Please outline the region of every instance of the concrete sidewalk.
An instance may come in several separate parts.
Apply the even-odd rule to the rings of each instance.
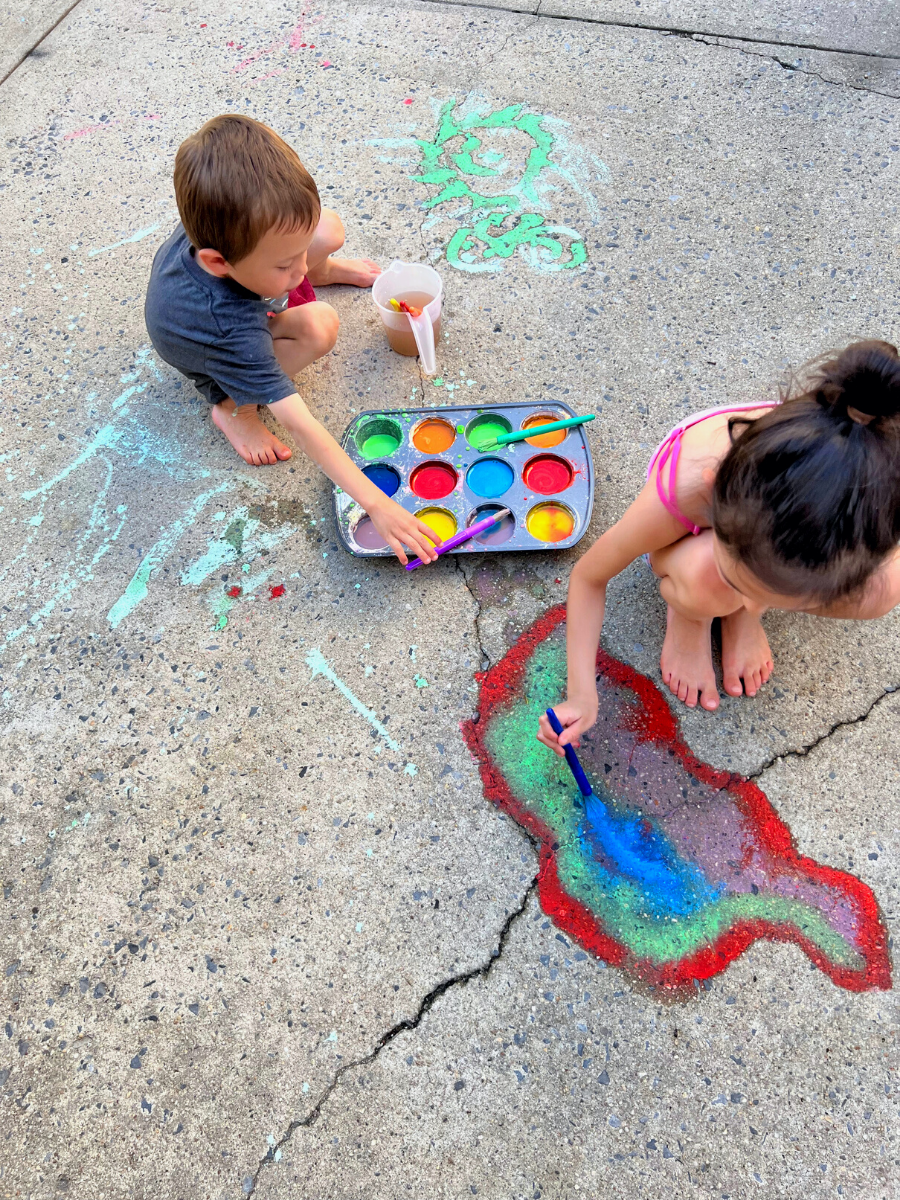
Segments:
[[[3,566],[0,572],[4,747],[1,1091],[7,1135],[0,1153],[2,1195],[176,1198],[539,1197],[611,1196],[889,1200],[898,1188],[896,1003],[894,993],[841,990],[793,945],[760,942],[690,999],[669,1000],[577,948],[538,908],[533,841],[488,802],[459,728],[479,703],[475,673],[498,661],[532,620],[561,599],[578,552],[460,557],[407,577],[392,561],[352,559],[336,543],[327,481],[303,460],[254,472],[231,453],[197,397],[148,348],[141,307],[152,254],[177,220],[170,175],[176,146],[212,114],[240,110],[267,122],[293,143],[348,229],[345,253],[433,262],[447,289],[439,383],[388,351],[368,294],[329,288],[343,325],[335,353],[299,379],[301,393],[336,435],[363,408],[559,399],[599,417],[589,426],[598,486],[586,547],[634,498],[654,445],[687,411],[774,394],[786,368],[862,334],[896,338],[900,60],[895,4],[798,6],[557,4],[343,3],[323,8],[226,0],[214,8],[84,0],[65,15],[10,8],[3,119]],[[767,623],[777,674],[755,701],[725,699],[718,714],[679,712],[686,741],[704,763],[757,778],[806,854],[868,883],[890,931],[898,916],[898,615],[860,625],[776,613]],[[534,142],[517,119],[535,117],[550,149],[534,185],[551,249],[527,241],[486,258],[459,202],[435,203],[440,186],[418,181],[426,150],[452,170],[436,135],[441,119],[471,118],[503,186],[519,196]],[[603,645],[657,682],[664,613],[651,574],[635,564],[612,587]]]

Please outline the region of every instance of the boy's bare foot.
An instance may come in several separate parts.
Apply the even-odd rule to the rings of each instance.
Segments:
[[[230,398],[212,407],[212,419],[217,428],[223,433],[240,456],[251,465],[268,465],[291,458],[292,451],[270,432],[260,419],[256,408],[252,405],[237,406]]]
[[[704,709],[713,710],[718,707],[719,699],[711,651],[711,619],[692,620],[682,616],[669,605],[667,615],[667,630],[662,650],[660,663],[663,680],[677,698],[690,707],[695,707],[699,701]]]
[[[309,280],[314,287],[335,284],[343,284],[366,288],[371,287],[376,278],[382,273],[377,263],[368,259],[341,259],[330,256],[309,272]]]
[[[721,620],[722,639],[723,682],[725,691],[732,696],[746,695],[754,696],[763,684],[767,682],[773,669],[772,654],[759,618],[742,608]]]

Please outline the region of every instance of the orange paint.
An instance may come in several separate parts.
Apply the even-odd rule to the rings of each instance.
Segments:
[[[525,439],[527,444],[546,449],[559,445],[567,436],[567,430],[558,430],[551,433]],[[523,421],[522,428],[526,429],[548,424],[555,420],[561,419],[558,414],[534,414]]]
[[[450,423],[441,419],[433,418],[422,421],[413,432],[412,439],[413,444],[421,453],[430,454],[439,454],[445,452],[454,443],[456,436],[456,431]]]

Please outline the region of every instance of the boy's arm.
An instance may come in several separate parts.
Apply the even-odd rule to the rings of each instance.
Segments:
[[[299,395],[295,393],[268,406],[282,425],[290,432],[301,449],[318,464],[327,476],[362,507],[403,565],[408,561],[403,546],[407,546],[426,563],[438,558],[430,538],[436,537],[428,526],[388,497],[365,476],[330,434],[312,415]]]
[[[570,578],[567,603],[567,700],[553,708],[565,729],[559,737],[552,730],[545,714],[541,716],[538,738],[561,756],[566,744],[580,745],[580,735],[593,725],[597,717],[596,658],[605,612],[606,589],[609,582],[639,556],[671,544],[685,535],[685,528],[662,507],[651,479],[618,522],[604,533],[577,563]]]

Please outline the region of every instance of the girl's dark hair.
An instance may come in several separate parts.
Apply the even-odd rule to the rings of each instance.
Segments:
[[[712,501],[712,528],[733,556],[771,590],[785,596],[806,597],[824,605],[857,592],[897,546],[900,535],[900,360],[896,347],[884,341],[865,340],[809,365],[805,387],[759,419],[733,418],[728,424],[733,443],[717,470]]]

